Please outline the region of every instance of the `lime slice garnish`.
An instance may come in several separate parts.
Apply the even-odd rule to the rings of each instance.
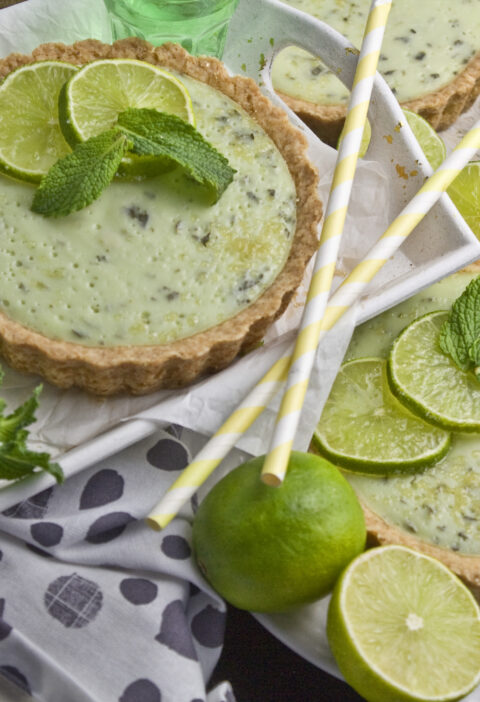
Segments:
[[[408,122],[428,161],[433,169],[436,170],[444,160],[446,156],[446,147],[443,141],[429,123],[417,113],[404,109],[403,111]]]
[[[59,102],[60,124],[67,140],[73,145],[111,128],[116,124],[119,113],[129,108],[149,108],[173,114],[194,125],[194,117],[191,99],[183,83],[173,75],[154,65],[134,59],[107,59],[92,62],[83,67],[65,86],[61,93]]]
[[[388,359],[387,374],[391,389],[402,403],[429,422],[443,428],[463,432],[480,432],[480,384],[472,372],[462,370],[455,365],[451,358],[442,352],[438,343],[439,332],[449,313],[444,311],[431,313],[419,318],[404,329],[394,342]]]
[[[333,386],[314,434],[314,444],[318,451],[338,465],[353,471],[383,475],[396,471],[417,471],[435,463],[446,454],[450,445],[450,434],[433,427],[404,409],[391,393],[386,382],[385,371],[386,361],[378,358],[365,358],[347,362],[342,366]]]
[[[476,161],[465,166],[447,190],[447,192],[460,213],[476,236],[480,238],[480,162]]]
[[[401,546],[387,546],[369,550],[355,559],[343,573],[335,588],[328,611],[327,634],[332,651],[346,681],[369,702],[445,702],[460,699],[471,691],[480,681],[480,610],[473,596],[457,577],[437,560]]]
[[[360,158],[366,154],[371,138],[371,126],[369,121],[367,118],[364,128],[361,141],[360,149],[358,154]],[[339,137],[337,144],[337,149],[338,149],[343,138],[343,129]]]
[[[75,66],[59,61],[44,61],[21,67],[9,74],[0,86],[0,172],[20,180],[38,183],[52,165],[71,150],[64,138],[59,126],[57,105],[59,92],[64,83],[78,70]]]

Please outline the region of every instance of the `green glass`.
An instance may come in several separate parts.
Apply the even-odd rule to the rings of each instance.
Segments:
[[[229,21],[239,0],[104,0],[110,16],[113,38],[117,39],[136,36],[146,39],[156,46],[168,41],[179,43],[192,54],[222,57]]]

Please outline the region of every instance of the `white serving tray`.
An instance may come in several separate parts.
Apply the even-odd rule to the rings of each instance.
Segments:
[[[272,59],[280,49],[292,43],[317,54],[350,87],[356,64],[356,56],[347,40],[327,25],[276,0],[239,0],[228,34],[224,60],[231,72],[252,77],[272,100],[285,109],[291,121],[305,134],[311,159],[319,169],[321,179],[328,181],[333,169],[335,152],[321,142],[274,93],[269,76]],[[383,268],[360,303],[358,322],[364,321],[454,271],[480,257],[480,244],[446,195],[438,203],[417,228],[399,252]],[[405,120],[400,107],[383,79],[378,74],[374,86],[369,116],[372,126],[372,138],[368,153],[371,168],[380,171],[389,182],[388,201],[379,205],[388,212],[388,221],[396,215],[418,190],[431,169]],[[24,6],[42,6],[42,21],[45,25],[43,41],[61,40],[71,41],[92,36],[109,41],[108,26],[105,21],[103,5],[95,0],[72,0],[64,19],[58,22],[59,0],[31,0]],[[139,418],[121,422],[92,439],[81,443],[57,457],[67,477],[153,433],[160,426],[157,420]],[[53,481],[50,475],[42,474],[3,487],[0,491],[0,511],[50,486]],[[365,232],[365,242],[355,242],[364,253],[372,243],[372,232]],[[407,172],[418,172],[406,180],[399,178],[395,164],[402,165]],[[3,43],[0,36],[0,51],[8,53],[8,36]],[[26,8],[15,6],[19,24],[25,23],[20,14]],[[405,126],[398,131],[393,128],[401,121]],[[386,142],[384,135],[392,135],[392,144]],[[27,44],[18,48],[27,52],[31,47]]]

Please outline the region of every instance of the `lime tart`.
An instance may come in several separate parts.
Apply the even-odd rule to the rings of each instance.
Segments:
[[[38,373],[54,384],[64,388],[76,386],[97,394],[107,395],[124,391],[138,394],[190,384],[201,375],[219,370],[260,342],[268,326],[282,313],[300,283],[307,263],[315,249],[322,208],[317,193],[317,172],[306,158],[306,139],[290,125],[284,112],[270,104],[251,79],[230,76],[218,59],[192,57],[176,44],[155,48],[140,39],[125,39],[110,46],[91,39],[71,45],[45,44],[28,56],[14,54],[0,61],[0,76],[5,77],[21,66],[47,60],[82,66],[94,61],[137,59],[168,73],[170,83],[179,82],[188,98],[188,119],[211,145],[223,155],[235,171],[234,179],[216,203],[207,202],[188,173],[179,167],[149,178],[117,178],[88,207],[62,217],[43,217],[30,210],[35,186],[0,175],[0,352],[15,369]],[[110,91],[109,83],[98,87],[100,92]]]
[[[399,0],[393,3],[386,30],[379,62],[379,70],[403,106],[422,115],[437,130],[447,129],[460,114],[471,106],[480,91],[480,12],[476,0],[439,4],[437,0]],[[274,87],[288,105],[328,143],[336,144],[343,124],[348,100],[348,91],[338,78],[316,57],[297,47],[288,47],[279,53],[274,62],[272,76]],[[370,4],[368,0],[282,0],[287,4],[307,13],[331,26],[349,39],[355,47],[360,48],[366,20]]]
[[[364,510],[370,544],[402,544],[419,550],[440,560],[462,578],[476,594],[480,594],[480,433],[456,433],[451,433],[451,443],[447,452],[440,454],[436,463],[427,467],[421,455],[418,460],[418,468],[413,474],[406,462],[403,468],[399,462],[395,471],[388,470],[382,475],[374,474],[370,468],[356,470],[355,464],[343,469],[345,476],[355,490]],[[352,339],[346,358],[346,369],[353,363],[368,363],[364,357],[376,356],[379,360],[388,356],[393,342],[416,319],[438,310],[448,310],[470,282],[480,274],[480,265],[476,264],[452,275],[357,328]],[[414,442],[407,424],[391,431],[399,433],[389,438],[393,451],[402,436],[406,444]],[[357,451],[365,452],[373,447],[366,437],[369,432],[364,413],[362,428],[364,435],[357,441]],[[378,452],[389,454],[388,446],[378,447]],[[317,439],[311,449],[317,451],[322,448]],[[442,396],[449,391],[446,385],[438,391]],[[412,421],[413,415],[405,414],[405,422]],[[404,450],[414,451],[414,446],[405,446]],[[431,425],[429,431],[437,429]],[[349,438],[354,443],[354,435]]]

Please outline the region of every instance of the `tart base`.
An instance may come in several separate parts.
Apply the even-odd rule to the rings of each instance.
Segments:
[[[460,115],[471,107],[480,93],[480,51],[469,62],[461,73],[452,81],[438,91],[410,100],[401,103],[402,107],[417,113],[429,122],[436,131],[443,131],[452,125]],[[344,122],[347,109],[346,105],[321,105],[294,98],[277,91],[279,96],[319,137],[323,141],[332,146],[336,147]]]
[[[95,40],[86,40],[70,45],[51,43],[40,46],[30,55],[13,54],[0,61],[0,78],[23,65],[43,60],[61,60],[76,64],[107,58],[135,58],[186,74],[215,88],[237,102],[268,134],[284,158],[294,181],[297,195],[297,223],[290,254],[284,267],[273,283],[255,302],[232,318],[210,329],[166,345],[102,347],[89,347],[78,344],[50,339],[21,325],[0,311],[0,353],[16,370],[37,373],[53,384],[63,388],[78,387],[97,395],[110,395],[122,392],[145,394],[163,388],[176,388],[191,384],[200,377],[226,367],[240,354],[250,351],[260,342],[269,326],[283,313],[301,281],[307,264],[317,246],[317,229],[322,213],[322,206],[317,193],[318,173],[306,156],[307,143],[304,136],[290,124],[284,111],[272,104],[261,92],[253,79],[230,75],[219,60],[208,57],[192,57],[177,44],[166,44],[156,48],[144,40],[130,38],[108,45]]]

